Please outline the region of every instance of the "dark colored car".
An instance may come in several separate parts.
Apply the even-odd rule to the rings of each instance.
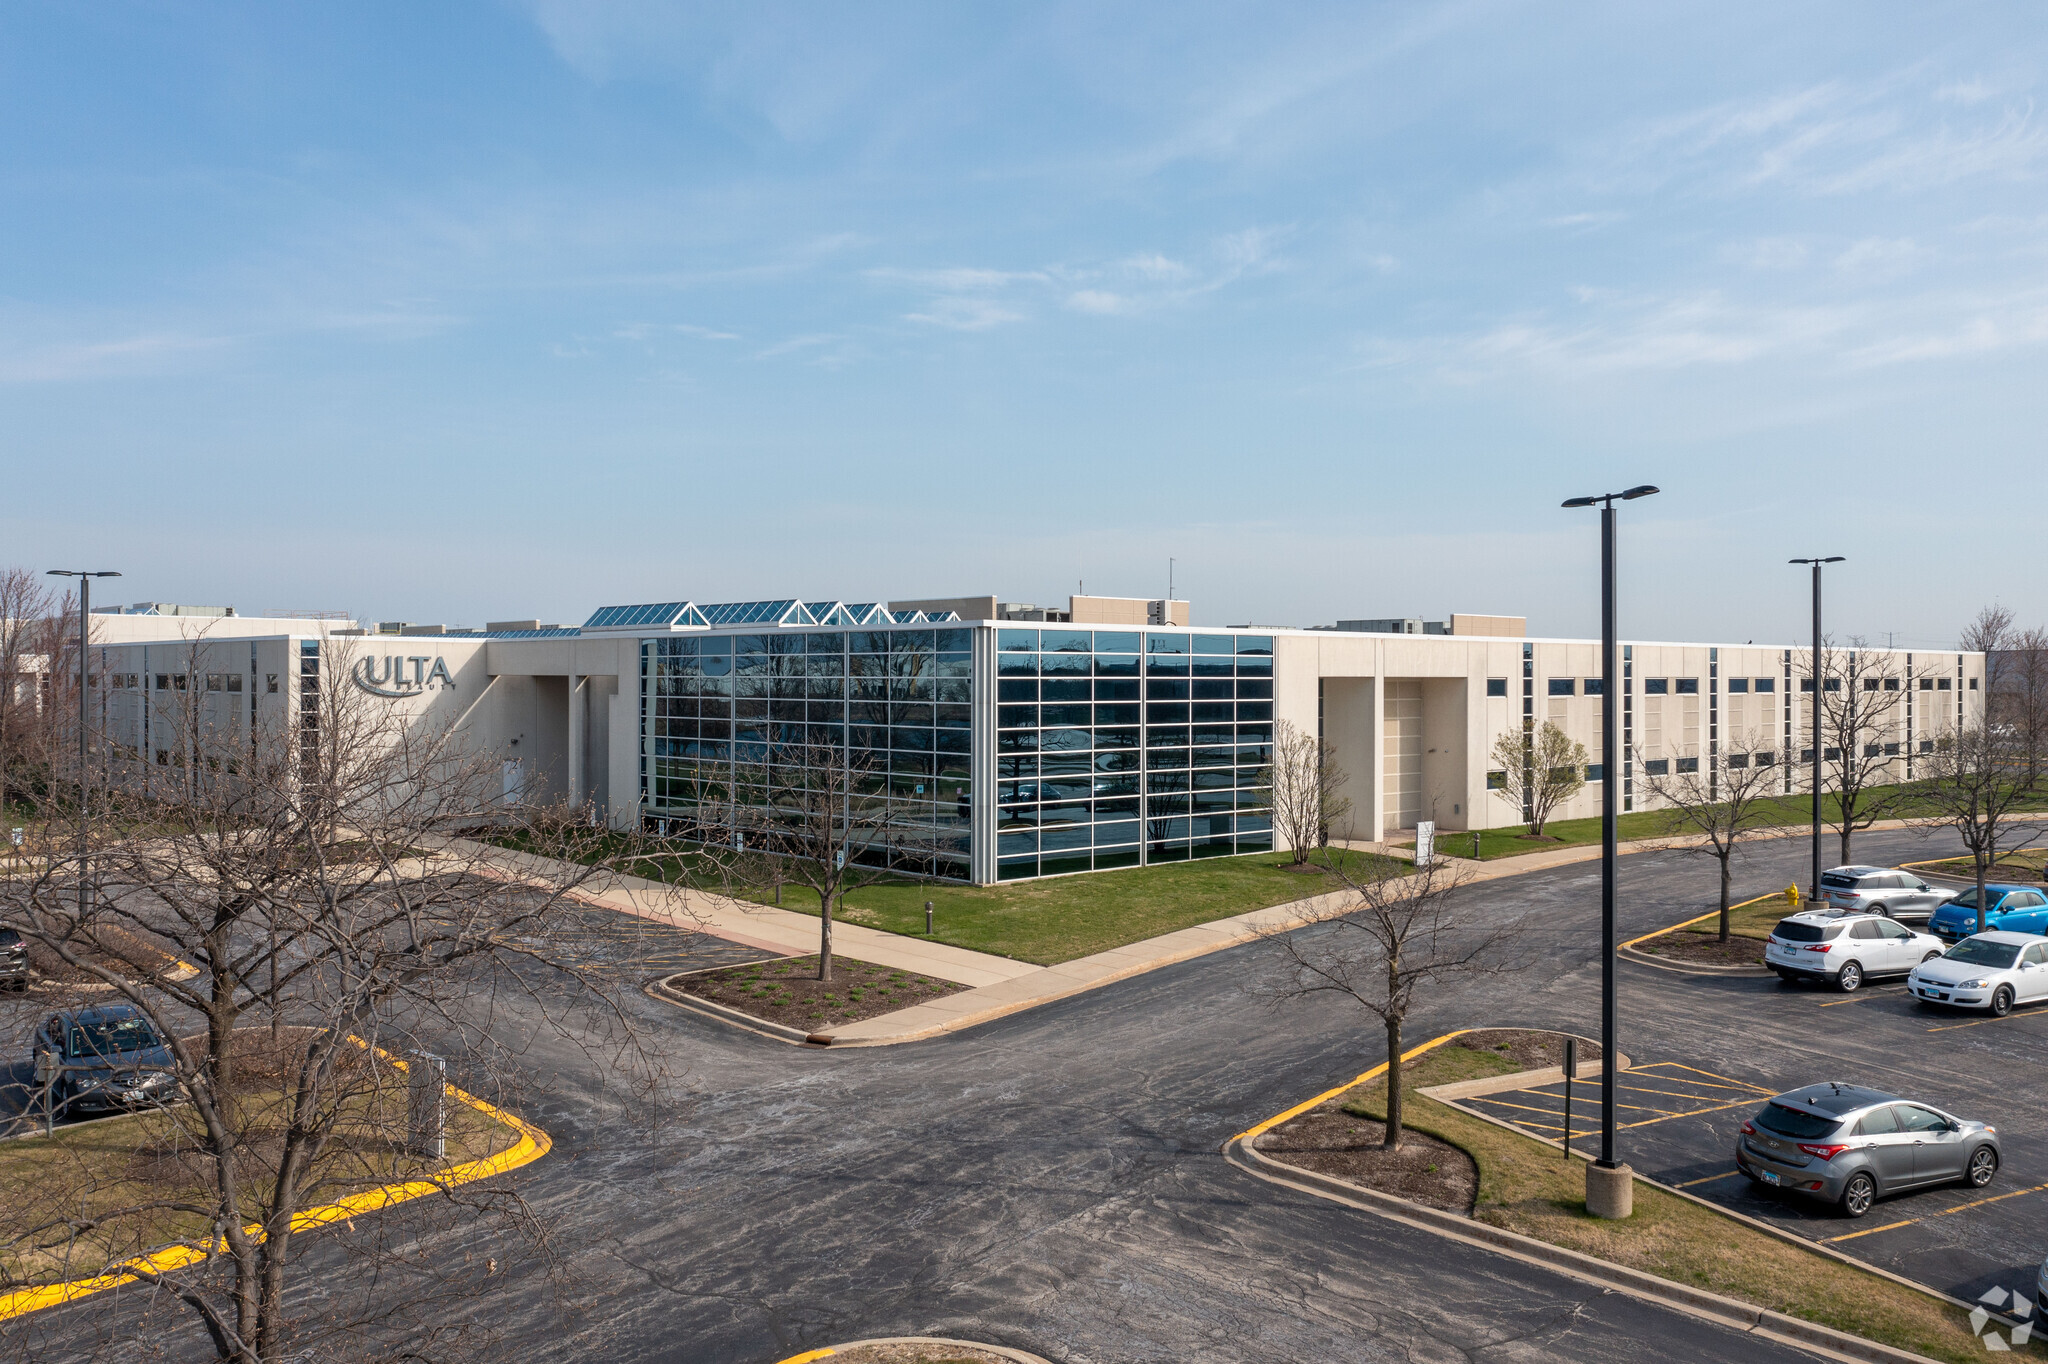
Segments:
[[[11,984],[15,989],[25,991],[29,985],[30,977],[26,942],[18,930],[0,925],[0,983]]]
[[[1954,1182],[1981,1189],[1995,1178],[2002,1156],[1996,1129],[1984,1123],[1960,1119],[1941,1110],[1864,1087],[1828,1082],[1777,1095],[1741,1126],[1734,1155],[1738,1169],[1756,1183],[1835,1204],[1846,1217],[1863,1217],[1876,1199],[1914,1188]]]
[[[1937,907],[1928,925],[1929,930],[1951,944],[1982,931],[1995,929],[2036,934],[2048,932],[2048,898],[2037,888],[2009,883],[1988,883],[1985,887],[1985,915],[1982,930],[1977,923],[1977,888],[1973,885],[1954,898]]]
[[[60,1068],[51,1092],[52,1105],[63,1110],[108,1110],[164,1103],[175,1099],[177,1090],[170,1053],[146,1018],[134,1006],[122,1004],[85,1008],[51,1015],[39,1028],[34,1044],[37,1053],[54,1053]]]

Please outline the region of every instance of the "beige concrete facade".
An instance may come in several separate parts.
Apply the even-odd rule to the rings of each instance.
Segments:
[[[105,643],[94,649],[100,721],[111,744],[149,768],[178,765],[182,707],[196,704],[204,726],[226,735],[272,725],[288,733],[306,685],[354,687],[408,719],[453,725],[505,765],[505,795],[587,809],[616,826],[631,827],[644,816],[643,776],[655,752],[643,722],[642,641],[677,632],[559,633],[543,638],[349,636],[307,621],[260,637],[226,635],[254,618],[106,618],[208,628],[205,637]],[[1517,825],[1524,814],[1489,788],[1490,753],[1499,737],[1553,722],[1600,763],[1602,695],[1598,695],[1599,645],[1585,640],[1271,630],[1272,721],[1323,734],[1349,776],[1353,839],[1379,841],[1432,819],[1443,832]],[[1642,764],[1768,755],[1788,791],[1804,790],[1811,698],[1800,690],[1811,655],[1799,647],[1633,642],[1625,645],[1620,772],[1624,810],[1651,809]],[[1950,651],[1864,650],[1861,667],[1895,701],[1883,736],[1899,780],[1915,775],[1915,759],[1941,732],[1976,722],[1984,658]],[[974,838],[992,842],[996,825],[994,636],[1007,622],[963,622],[975,635]],[[1604,778],[1590,781],[1554,818],[1588,817],[1599,813]],[[1257,745],[1261,726],[1239,705],[1236,742]],[[993,857],[976,853],[976,879],[994,879]]]

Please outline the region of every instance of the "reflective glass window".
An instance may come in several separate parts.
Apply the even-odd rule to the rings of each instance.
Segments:
[[[1139,655],[1096,655],[1095,660],[1095,672],[1097,677],[1116,678],[1135,678],[1139,676]]]
[[[1085,679],[1071,680],[1064,678],[1055,679],[1050,674],[1042,686],[1040,699],[1044,701],[1083,701],[1092,699],[1094,684]]]
[[[1038,655],[1034,653],[1004,653],[998,655],[997,662],[998,674],[1002,676],[1027,676],[1036,677],[1038,673]]]
[[[1140,651],[1140,636],[1138,632],[1124,632],[1096,631],[1095,636],[1095,649],[1098,654],[1117,654],[1122,653],[1135,654]]]
[[[935,648],[935,632],[931,630],[902,630],[887,633],[889,651],[893,653],[932,652]]]
[[[935,647],[942,652],[968,653],[972,646],[972,631],[968,629],[940,629],[935,633]]]
[[[1187,655],[1190,651],[1190,641],[1188,636],[1176,634],[1147,634],[1147,654]]]
[[[1021,651],[1026,652],[1036,652],[1038,648],[1038,631],[1034,629],[1006,629],[998,630],[998,650],[1005,652]]]
[[[1054,630],[1040,631],[1039,651],[1044,652],[1091,653],[1093,648],[1090,631]]]
[[[1262,655],[1270,658],[1273,650],[1273,641],[1271,636],[1259,636],[1239,635],[1237,639],[1237,652],[1241,655]]]
[[[1090,656],[1085,654],[1061,653],[1044,653],[1039,656],[1041,673],[1045,676],[1087,677],[1092,670]]]

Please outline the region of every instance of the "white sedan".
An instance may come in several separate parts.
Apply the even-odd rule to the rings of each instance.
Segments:
[[[1924,962],[1908,976],[1908,991],[1921,1003],[1985,1009],[1995,1016],[2005,1016],[2015,1005],[2048,1000],[2048,937],[2017,932],[1989,931],[1963,939],[1941,957]]]

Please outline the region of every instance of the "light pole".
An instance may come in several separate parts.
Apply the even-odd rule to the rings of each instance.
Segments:
[[[1640,485],[1618,493],[1572,498],[1561,504],[1567,508],[1601,506],[1602,564],[1602,889],[1601,1148],[1599,1157],[1587,1170],[1587,1208],[1592,1215],[1610,1219],[1627,1218],[1632,1211],[1632,1171],[1617,1159],[1617,1084],[1616,1069],[1618,1021],[1616,961],[1616,876],[1618,855],[1619,719],[1620,677],[1616,585],[1616,503],[1658,493],[1658,487]],[[1567,1130],[1564,1141],[1568,1149],[1572,1134]]]
[[[93,579],[123,576],[114,571],[49,570],[46,575],[78,578],[80,584],[79,627],[78,728],[80,853],[78,894],[79,912],[82,918],[88,910],[87,871],[86,857],[89,844],[88,805],[89,758],[88,753],[89,715],[89,636],[90,584]]]
[[[1822,721],[1824,678],[1822,636],[1822,567],[1826,564],[1844,562],[1845,555],[1820,558],[1793,558],[1789,563],[1812,565],[1812,634],[1813,644],[1811,722],[1812,738],[1811,880],[1808,891],[1808,903],[1818,903],[1823,856],[1822,851],[1823,732]]]

